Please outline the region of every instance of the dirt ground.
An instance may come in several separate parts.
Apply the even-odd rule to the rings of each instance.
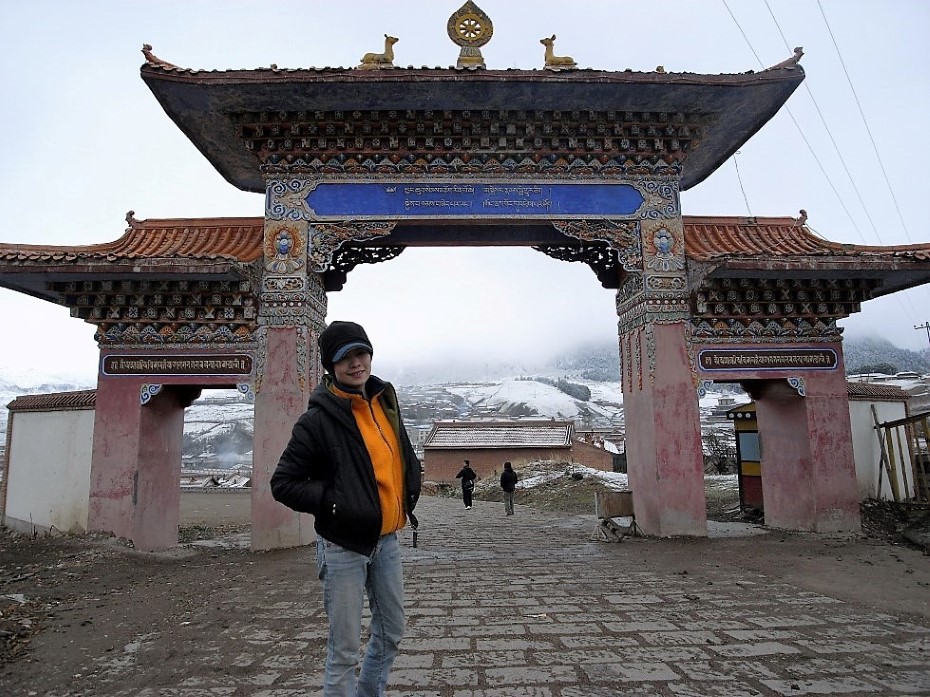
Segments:
[[[4,529],[0,531],[0,695],[72,694],[48,690],[37,677],[53,665],[60,686],[62,674],[79,676],[87,657],[111,651],[116,657],[153,617],[167,626],[182,623],[206,603],[215,603],[215,625],[220,628],[237,609],[235,602],[221,601],[225,594],[242,593],[269,577],[293,574],[295,550],[252,553],[238,545],[186,545],[162,554],[140,553],[121,541],[104,536],[26,536]],[[925,547],[905,539],[901,534],[927,511],[904,512],[883,504],[863,505],[863,535],[834,537],[780,532],[724,540],[717,544],[688,539],[659,540],[649,546],[650,558],[667,560],[671,568],[686,568],[699,558],[706,563],[708,555],[720,555],[716,563],[746,568],[879,611],[903,611],[930,618],[930,558]],[[179,540],[229,539],[248,530],[249,494],[245,490],[225,493],[184,493]],[[535,506],[568,514],[590,514],[590,482],[554,484],[548,495],[537,492]],[[709,498],[709,519],[727,522],[739,517],[731,495]],[[442,496],[458,494],[433,487],[432,495]],[[534,506],[530,493],[517,502]],[[211,630],[207,625],[199,630],[207,641]],[[493,498],[496,492],[489,490],[478,495]]]

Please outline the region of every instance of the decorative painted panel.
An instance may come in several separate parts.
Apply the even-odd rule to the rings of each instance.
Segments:
[[[309,263],[311,270],[321,274],[332,266],[334,254],[346,242],[359,242],[373,239],[389,235],[395,226],[395,222],[364,221],[360,222],[343,221],[334,223],[312,223],[309,228],[310,234],[310,242]]]

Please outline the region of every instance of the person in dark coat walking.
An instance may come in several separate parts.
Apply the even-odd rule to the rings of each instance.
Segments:
[[[475,482],[477,476],[473,469],[470,467],[469,460],[465,459],[463,467],[455,477],[461,479],[462,492],[463,502],[466,509],[472,509],[472,496],[475,486]]]
[[[379,697],[385,695],[385,686],[404,631],[404,595],[400,548],[397,533],[409,521],[416,528],[415,507],[421,491],[421,466],[405,431],[394,387],[371,374],[372,346],[365,330],[357,323],[334,321],[319,335],[320,360],[328,372],[311,395],[306,412],[300,416],[270,481],[273,498],[294,510],[315,515],[317,576],[322,580],[324,609],[330,622],[323,688],[323,697]],[[357,677],[364,599],[367,592],[370,613],[370,639]]]
[[[504,469],[500,478],[500,485],[503,491],[504,502],[506,515],[514,515],[514,493],[518,478],[517,473],[513,470],[511,462],[508,461],[504,463]]]

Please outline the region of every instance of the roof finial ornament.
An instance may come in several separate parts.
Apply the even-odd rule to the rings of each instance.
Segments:
[[[573,58],[569,56],[558,56],[554,55],[553,48],[556,35],[554,34],[550,37],[541,39],[539,42],[545,46],[545,61],[544,68],[551,70],[573,69],[578,67]]]
[[[135,218],[135,211],[130,210],[126,213],[125,220],[128,226],[127,231],[128,231],[134,228],[136,223],[139,222]]]
[[[799,226],[804,226],[807,220],[808,216],[807,211],[801,208],[799,212],[800,214],[795,223]]]
[[[800,59],[804,54],[803,47],[795,47],[793,56],[779,63],[767,68],[767,70],[788,69],[794,69],[798,67]]]
[[[447,32],[451,40],[461,47],[456,66],[458,68],[482,68],[486,67],[480,48],[491,40],[493,33],[493,22],[473,1],[469,0],[461,8],[451,15],[447,23]]]
[[[393,68],[394,54],[393,47],[399,40],[398,38],[385,34],[384,49],[382,53],[368,52],[361,59],[358,69],[374,69]]]
[[[149,44],[143,44],[142,51],[148,65],[166,68],[176,68],[179,67],[155,56],[152,51],[152,46]]]

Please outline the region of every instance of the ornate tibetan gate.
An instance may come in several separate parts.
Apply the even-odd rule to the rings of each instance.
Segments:
[[[527,245],[558,259],[588,263],[604,287],[615,289],[630,474],[638,525],[652,535],[706,535],[706,523],[698,394],[712,380],[741,382],[755,399],[763,449],[767,523],[784,528],[820,531],[857,530],[859,519],[838,319],[857,311],[861,301],[930,280],[930,246],[864,249],[822,241],[808,232],[802,219],[682,218],[679,192],[700,183],[773,116],[804,77],[796,57],[760,73],[715,76],[575,70],[565,62],[546,64],[546,70],[485,70],[477,46],[461,37],[462,55],[458,69],[394,69],[384,54],[358,69],[195,71],[161,62],[146,46],[142,77],[167,113],[225,178],[243,190],[265,193],[264,219],[134,220],[118,242],[77,248],[0,245],[0,284],[69,306],[74,314],[97,325],[101,354],[91,488],[90,527],[128,537],[146,550],[175,544],[182,410],[200,387],[235,386],[255,394],[251,543],[256,550],[299,544],[312,540],[310,521],[273,501],[269,477],[322,371],[315,344],[327,316],[327,293],[339,290],[356,264],[387,261],[412,245]]]

